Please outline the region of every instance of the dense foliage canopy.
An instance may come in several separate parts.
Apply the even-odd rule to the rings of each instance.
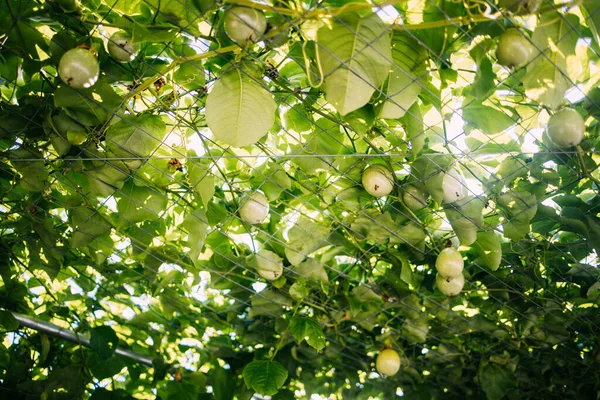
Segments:
[[[193,399],[308,398],[316,394],[335,399],[404,398],[597,399],[600,394],[600,268],[600,182],[597,147],[600,137],[600,3],[596,0],[572,1],[536,0],[322,0],[0,0],[0,399]],[[49,322],[90,338],[88,346],[19,324],[18,314]],[[138,353],[137,360],[116,353],[118,347]]]

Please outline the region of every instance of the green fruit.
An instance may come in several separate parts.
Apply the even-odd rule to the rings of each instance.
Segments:
[[[461,275],[464,268],[464,262],[462,256],[459,251],[453,248],[446,248],[440,252],[436,260],[436,264],[435,265],[438,272],[438,275],[447,278],[457,277],[457,276]]]
[[[499,39],[496,54],[499,63],[504,66],[510,68],[517,68],[523,66],[529,62],[534,52],[534,47],[524,33],[522,33],[516,29],[512,28],[504,32]]]
[[[394,179],[392,173],[387,169],[381,166],[373,166],[366,168],[362,175],[362,185],[368,193],[376,197],[380,197],[385,196],[391,193],[394,187]]]
[[[376,367],[379,373],[386,376],[392,376],[396,374],[399,370],[401,363],[400,357],[396,351],[391,349],[386,349],[380,352],[376,360]]]
[[[131,41],[132,38],[130,34],[124,31],[118,31],[109,38],[107,47],[110,54],[114,59],[120,62],[129,62],[135,59],[138,53],[139,49],[139,44],[132,44]]]
[[[88,50],[81,48],[74,48],[64,53],[60,60],[58,67],[58,73],[63,82],[72,87],[78,89],[88,88],[94,85],[98,79],[99,75],[99,65],[95,56]]]
[[[443,203],[453,203],[461,200],[465,198],[468,193],[465,181],[461,174],[457,170],[453,168],[444,174],[442,181],[443,199]]]
[[[448,296],[455,296],[459,294],[462,290],[464,286],[464,276],[461,274],[455,277],[446,278],[441,275],[439,273],[436,277],[436,285],[439,290],[444,294]]]
[[[563,109],[552,116],[549,121],[547,129],[548,136],[549,136],[553,143],[562,148],[570,147],[579,145],[584,137],[585,127],[585,121],[578,112],[572,109]]]
[[[262,222],[267,216],[269,212],[269,204],[265,196],[262,192],[255,192],[248,196],[247,196],[241,200],[241,206],[239,210],[239,215],[241,219],[251,224],[257,224]]]
[[[403,193],[402,198],[404,203],[410,210],[415,211],[421,210],[423,208],[427,205],[427,197],[424,191],[413,185],[409,185],[411,186],[406,187]]]
[[[267,24],[266,19],[262,11],[246,7],[233,7],[225,12],[224,23],[226,33],[231,40],[242,46],[259,41],[266,30]]]
[[[259,251],[256,255],[256,259],[257,271],[260,276],[267,280],[272,281],[277,279],[282,276],[283,271],[283,267],[282,258],[275,253],[264,249]]]

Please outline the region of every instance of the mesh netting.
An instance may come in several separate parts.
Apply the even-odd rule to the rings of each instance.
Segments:
[[[4,356],[0,357],[0,392],[20,398],[128,398],[197,399],[380,398],[595,398],[600,388],[597,250],[600,246],[598,154],[600,6],[595,2],[441,0],[361,2],[327,1],[271,1],[100,0],[60,1],[7,0],[0,7],[0,43],[2,242],[0,301]],[[458,251],[465,269],[445,277],[437,255]],[[375,361],[385,347],[399,353],[400,369],[391,376]],[[81,340],[31,325],[36,318],[91,339]]]

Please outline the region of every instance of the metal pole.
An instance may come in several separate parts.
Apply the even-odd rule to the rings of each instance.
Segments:
[[[87,347],[91,347],[90,343],[90,339],[88,335],[78,334],[70,330],[58,326],[46,321],[35,319],[31,317],[14,312],[9,311],[21,325],[26,327],[58,337]],[[115,354],[129,358],[149,367],[153,367],[152,359],[146,356],[137,353],[119,346],[115,351]]]

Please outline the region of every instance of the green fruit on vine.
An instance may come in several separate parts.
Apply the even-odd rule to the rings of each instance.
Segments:
[[[109,38],[107,47],[110,54],[114,59],[120,62],[129,62],[135,59],[138,53],[139,49],[139,44],[132,44],[131,42],[132,38],[130,34],[124,31],[117,31]]]
[[[376,360],[376,367],[379,373],[386,376],[392,376],[396,374],[399,370],[401,363],[400,357],[396,351],[392,349],[386,349],[380,352]]]
[[[267,21],[262,11],[246,7],[233,7],[225,12],[224,23],[226,33],[231,40],[244,47],[249,43],[254,43],[260,40],[267,27]]]
[[[454,277],[450,277],[446,278],[439,274],[436,277],[436,286],[441,292],[447,296],[455,296],[459,294],[462,290],[464,286],[464,276],[461,274]]]
[[[427,205],[427,197],[424,191],[418,187],[413,185],[409,185],[409,186],[405,188],[402,197],[404,203],[410,210],[415,211],[421,210],[423,208]]]
[[[461,200],[465,198],[468,193],[467,189],[466,184],[462,175],[455,169],[453,168],[444,174],[442,181],[443,201],[445,203],[453,203]]]
[[[255,192],[248,196],[247,196],[241,200],[241,206],[239,210],[239,215],[241,219],[251,224],[257,224],[263,222],[269,212],[269,204],[265,196],[262,192]]]
[[[58,73],[63,82],[72,87],[78,89],[88,88],[94,85],[98,79],[100,70],[97,58],[88,50],[81,48],[74,48],[64,53],[60,60],[58,67]]]
[[[435,265],[438,272],[438,276],[445,278],[449,278],[456,277],[462,274],[464,267],[464,262],[462,256],[459,251],[453,248],[446,248],[440,252],[436,260],[436,264]]]
[[[578,112],[573,109],[563,109],[552,116],[548,122],[547,133],[553,143],[562,148],[570,147],[579,145],[584,137],[585,127],[585,121]]]
[[[257,271],[260,276],[267,280],[272,281],[278,279],[283,274],[283,269],[282,258],[275,253],[264,249],[259,251],[256,255],[256,259]]]
[[[499,39],[496,54],[499,63],[504,66],[510,68],[517,68],[523,66],[529,62],[534,52],[534,47],[524,33],[521,32],[516,29],[512,28],[504,32]]]
[[[538,11],[540,6],[541,6],[542,0],[499,0],[499,6],[506,10],[510,11],[516,14],[523,15],[535,13]]]
[[[383,166],[372,166],[365,169],[362,174],[362,185],[368,193],[376,197],[380,197],[385,196],[391,193],[394,187],[394,178],[391,172]]]

